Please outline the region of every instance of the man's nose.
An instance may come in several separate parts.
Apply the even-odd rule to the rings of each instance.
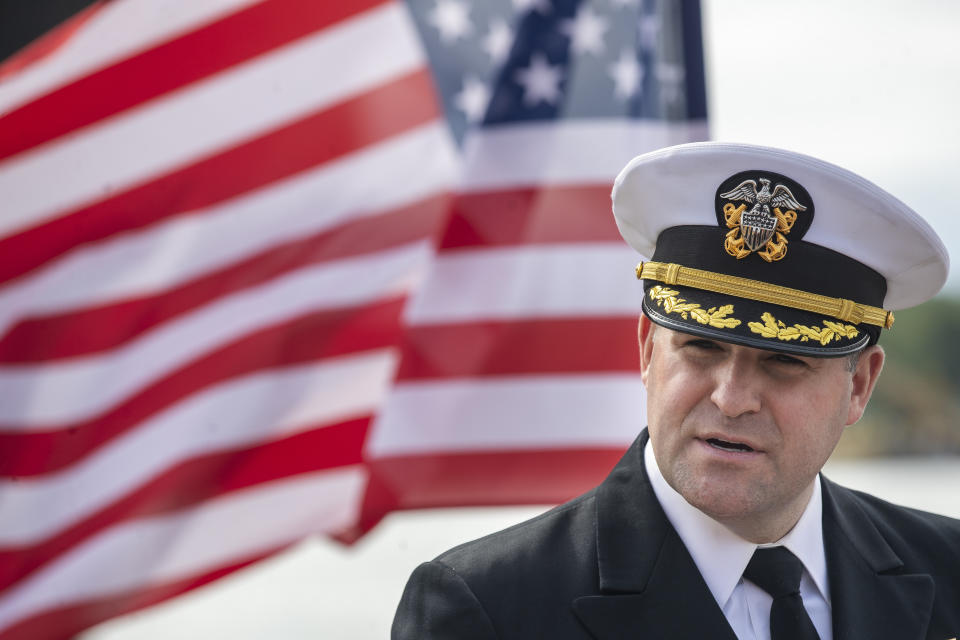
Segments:
[[[736,357],[732,357],[714,370],[714,387],[710,397],[712,401],[726,417],[737,417],[741,415],[759,411],[761,407],[762,383],[759,377],[749,364]]]

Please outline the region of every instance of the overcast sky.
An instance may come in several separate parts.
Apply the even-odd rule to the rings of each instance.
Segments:
[[[813,155],[853,170],[891,192],[927,219],[945,242],[954,260],[947,286],[952,293],[960,293],[960,122],[957,113],[960,99],[960,3],[931,0],[900,1],[888,0],[806,0],[802,2],[747,0],[702,0],[711,129],[712,138],[781,146]]]

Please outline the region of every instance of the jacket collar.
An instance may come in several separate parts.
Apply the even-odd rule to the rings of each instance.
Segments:
[[[641,458],[649,437],[646,428],[596,492],[596,527],[600,595],[583,596],[573,601],[574,611],[584,625],[598,640],[636,635],[641,628],[650,637],[736,639],[684,545],[663,512],[653,492]],[[930,575],[903,573],[904,565],[852,492],[821,477],[823,493],[823,527],[832,605],[834,638],[924,639],[933,607],[934,583]]]
[[[596,527],[600,595],[579,597],[574,602],[574,610],[581,621],[597,639],[618,638],[636,634],[640,628],[651,637],[736,639],[684,545],[664,514],[649,482],[641,455],[649,437],[645,429],[596,492]]]
[[[889,545],[853,493],[821,476],[824,502],[824,536],[832,605],[834,638],[875,638],[920,639],[925,637],[934,602],[934,583],[930,575],[904,573],[903,562]]]

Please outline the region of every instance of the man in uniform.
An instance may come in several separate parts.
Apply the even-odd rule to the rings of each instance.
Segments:
[[[960,521],[897,506],[836,485],[819,474],[845,428],[861,418],[885,359],[877,337],[894,324],[891,310],[912,306],[931,298],[945,282],[948,258],[940,239],[919,216],[878,187],[839,167],[789,151],[738,144],[694,143],[638,156],[622,171],[613,188],[613,210],[623,238],[648,260],[636,268],[645,290],[639,328],[640,369],[647,392],[647,426],[601,486],[530,521],[455,548],[415,570],[402,597],[393,626],[394,639],[584,638],[914,639],[946,640],[960,635]]]

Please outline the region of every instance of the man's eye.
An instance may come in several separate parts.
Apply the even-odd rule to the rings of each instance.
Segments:
[[[799,359],[788,355],[782,354],[777,354],[772,356],[772,360],[778,363],[785,364],[793,366],[803,366],[807,363]]]
[[[685,344],[699,350],[719,350],[720,346],[714,342],[709,340],[699,339],[691,340]]]

